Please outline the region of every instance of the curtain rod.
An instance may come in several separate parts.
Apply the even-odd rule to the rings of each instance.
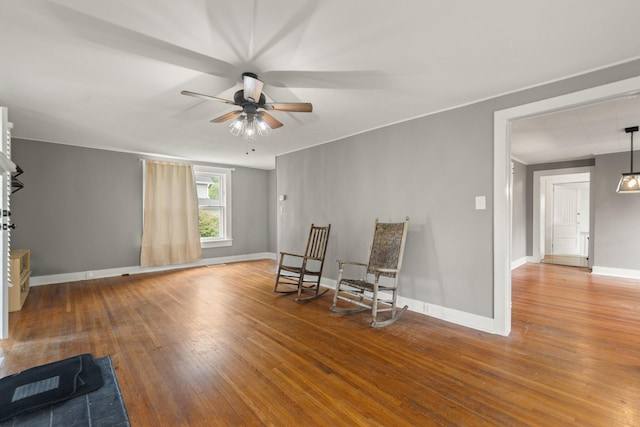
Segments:
[[[228,170],[233,171],[237,170],[236,169],[231,167],[217,166],[216,166],[209,164],[205,165],[199,164],[195,164],[188,162],[180,162],[170,161],[160,160],[150,159],[140,158],[138,159],[140,162],[153,161],[180,164],[186,164],[197,167],[200,166],[200,167],[215,168]]]

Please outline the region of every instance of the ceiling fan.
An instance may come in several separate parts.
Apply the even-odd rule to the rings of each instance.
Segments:
[[[182,90],[181,94],[238,106],[242,108],[210,120],[213,123],[221,123],[232,119],[236,119],[230,126],[231,133],[237,136],[241,136],[245,139],[255,139],[256,130],[261,135],[268,134],[272,130],[284,125],[266,111],[305,112],[312,112],[312,103],[267,103],[265,95],[262,91],[264,84],[254,73],[246,72],[242,74],[243,88],[235,92],[233,101],[213,96]]]

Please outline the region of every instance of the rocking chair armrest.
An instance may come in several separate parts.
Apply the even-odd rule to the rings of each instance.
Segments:
[[[299,254],[295,254],[286,252],[280,252],[281,256],[281,258],[284,256],[289,256],[306,259],[309,260],[313,260],[322,261],[322,258],[307,256]]]
[[[342,260],[337,260],[337,261],[339,265],[339,269],[341,270],[343,269],[345,265],[352,265],[365,267],[368,265],[367,264],[359,262],[348,261]]]
[[[387,268],[374,268],[373,271],[374,277],[375,275],[375,280],[376,286],[379,279],[381,275],[388,274],[392,274],[396,275],[400,270],[399,269]]]
[[[387,268],[375,268],[374,270],[375,272],[384,273],[397,273],[401,270],[397,269]]]
[[[298,257],[304,257],[304,255],[291,253],[287,252],[280,252],[281,257],[282,256],[284,255]]]

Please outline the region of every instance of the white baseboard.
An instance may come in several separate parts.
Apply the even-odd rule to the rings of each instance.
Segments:
[[[459,325],[486,332],[495,334],[495,323],[494,319],[481,316],[470,313],[425,302],[398,296],[398,305],[408,305],[409,310],[442,320]]]
[[[226,263],[264,259],[276,259],[276,254],[268,252],[250,254],[224,257],[204,259],[194,263],[178,265],[155,267],[145,267],[135,266],[79,272],[40,276],[32,276],[30,279],[30,286],[35,286],[95,279],[109,277],[114,277],[129,274],[136,274],[161,271],[165,271],[186,268],[201,266],[222,264]]]
[[[640,270],[627,269],[623,269],[607,267],[597,266],[592,266],[592,274],[609,276],[625,278],[636,279],[640,279]]]
[[[511,270],[513,270],[527,263],[528,262],[528,257],[525,256],[517,260],[512,260],[511,265]]]
[[[398,306],[408,305],[408,310],[452,323],[489,333],[495,334],[495,319],[489,318],[425,302],[404,297],[398,296]],[[321,285],[332,289],[336,288],[336,280],[330,279],[322,278]]]

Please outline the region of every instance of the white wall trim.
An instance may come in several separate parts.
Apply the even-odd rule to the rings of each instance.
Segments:
[[[511,261],[511,270],[513,270],[527,263],[528,261],[528,257],[524,256],[526,257],[519,258],[521,259]]]
[[[494,324],[493,329],[497,334],[508,336],[511,331],[511,271],[510,266],[511,262],[512,222],[511,214],[512,210],[511,183],[512,172],[511,167],[511,154],[510,133],[511,119],[514,113],[510,110],[494,111],[494,181],[493,198],[494,202],[493,209],[493,261],[494,273],[493,294],[494,298],[493,310]]]
[[[223,257],[203,259],[194,263],[168,266],[154,267],[148,267],[144,268],[139,266],[124,267],[100,270],[69,273],[30,277],[30,286],[36,286],[70,282],[118,276],[171,270],[201,266],[222,264],[226,263],[264,259],[276,260],[276,254],[269,252],[258,253]]]
[[[496,333],[494,319],[485,317],[462,311],[412,299],[402,297],[398,296],[398,306],[407,305],[409,310],[414,312],[462,326],[494,334]]]
[[[626,269],[598,266],[592,266],[592,274],[597,275],[601,275],[633,279],[640,279],[640,270]]]
[[[494,320],[496,333],[502,335],[509,335],[511,328],[511,283],[510,270],[511,220],[510,216],[511,206],[509,187],[511,155],[510,145],[510,124],[512,120],[584,105],[595,102],[638,93],[640,89],[640,76],[623,80],[551,98],[494,112],[494,187],[493,191],[494,199],[494,240],[493,248],[494,260]]]
[[[494,334],[496,333],[494,326],[494,319],[481,316],[429,303],[413,299],[398,296],[398,306],[408,305],[408,310],[418,313],[466,327]],[[331,279],[321,278],[321,285],[334,290],[336,286],[336,280]]]

